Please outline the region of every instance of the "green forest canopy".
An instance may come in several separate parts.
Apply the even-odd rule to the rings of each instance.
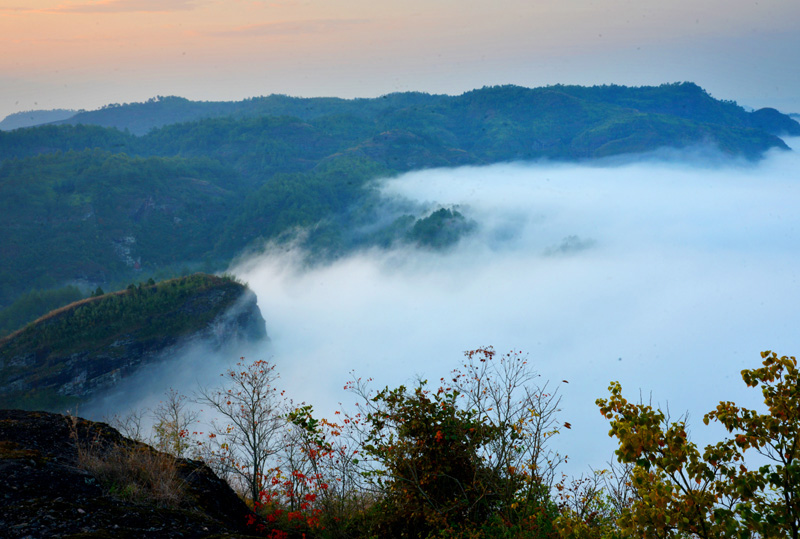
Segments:
[[[150,276],[163,278],[194,270],[215,271],[226,267],[234,257],[272,241],[295,239],[298,230],[314,258],[334,256],[361,246],[410,241],[436,247],[449,245],[472,227],[432,227],[427,218],[440,208],[403,208],[381,228],[370,227],[386,212],[370,180],[416,169],[530,159],[577,160],[711,142],[727,154],[757,158],[770,148],[786,146],[776,133],[800,134],[800,124],[769,108],[749,113],[733,102],[717,100],[693,83],[636,88],[613,86],[487,87],[458,96],[400,93],[373,99],[297,98],[276,95],[237,102],[194,102],[177,97],[156,98],[144,103],[109,106],[48,125],[0,133],[0,261],[0,309],[8,309],[25,294],[76,285],[85,292],[101,284],[109,289],[134,279]],[[9,317],[0,310],[0,322]]]

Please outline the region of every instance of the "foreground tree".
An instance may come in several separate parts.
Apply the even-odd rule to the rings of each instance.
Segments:
[[[800,375],[795,357],[778,356],[773,351],[762,352],[763,364],[761,368],[742,371],[742,378],[749,388],[761,386],[766,413],[739,407],[730,402],[723,402],[703,418],[706,425],[711,419],[719,422],[734,436],[707,450],[707,458],[721,461],[725,461],[742,462],[746,451],[753,450],[767,463],[752,471],[742,466],[723,466],[723,472],[727,480],[725,495],[741,497],[742,502],[733,514],[722,512],[721,516],[739,518],[746,527],[763,537],[788,537],[798,539],[800,532]]]
[[[703,418],[706,424],[713,420],[721,423],[732,436],[716,444],[707,446],[702,453],[688,438],[685,420],[671,421],[665,413],[649,405],[629,403],[622,395],[619,382],[610,385],[611,398],[597,400],[602,413],[611,423],[610,435],[619,439],[620,447],[616,452],[619,462],[633,464],[632,480],[637,496],[618,521],[621,531],[637,537],[697,537],[704,538],[789,537],[797,539],[800,520],[800,385],[796,359],[767,351],[762,353],[763,364],[761,368],[742,371],[742,378],[749,387],[762,386],[766,414],[740,407],[731,402],[723,402]],[[754,469],[748,468],[744,453],[750,450],[757,452],[764,464]]]
[[[155,447],[160,450],[181,458],[189,456],[190,451],[197,446],[190,436],[190,430],[193,424],[197,422],[199,415],[197,411],[189,408],[187,397],[170,388],[166,393],[164,398],[153,412],[154,423],[153,427]]]
[[[318,420],[313,417],[313,408],[309,405],[302,405],[297,407],[286,416],[293,427],[287,435],[287,445],[293,446],[293,453],[297,458],[293,461],[289,452],[284,452],[284,463],[301,472],[303,477],[295,477],[306,490],[303,499],[314,498],[314,509],[329,537],[359,537],[365,535],[365,531],[359,527],[366,508],[371,506],[374,498],[364,480],[361,453],[362,444],[359,438],[361,421],[361,414],[349,415],[338,411],[334,414],[338,421],[323,419]]]
[[[496,477],[514,477],[513,481],[504,481],[498,487],[504,506],[509,507],[515,502],[526,504],[542,503],[555,483],[557,468],[565,458],[549,449],[548,441],[563,428],[571,428],[570,423],[561,423],[558,418],[560,398],[557,390],[549,388],[549,382],[540,385],[536,382],[540,376],[532,369],[525,354],[514,351],[498,356],[492,348],[488,347],[465,352],[465,360],[461,367],[451,373],[452,388],[458,392],[462,407],[475,413],[481,423],[492,427],[496,433],[482,449],[482,457],[492,468]]]
[[[555,524],[560,539],[625,539],[629,537],[620,531],[617,522],[623,511],[631,505],[636,497],[630,477],[633,467],[628,464],[621,465],[611,462],[608,468],[594,471],[576,478],[568,478],[565,474],[555,487],[555,493],[559,514]]]
[[[225,385],[219,389],[201,389],[197,401],[210,407],[212,413],[218,415],[219,419],[213,421],[210,436],[217,441],[220,450],[216,453],[227,461],[229,472],[242,483],[248,496],[254,503],[260,500],[270,460],[281,448],[282,433],[285,425],[283,394],[275,386],[278,376],[273,365],[266,361],[261,360],[248,364],[241,362],[222,375],[225,379]]]
[[[414,389],[403,386],[371,393],[366,382],[355,381],[347,386],[362,398],[366,436],[363,452],[376,463],[370,474],[380,492],[377,531],[382,535],[400,537],[466,537],[476,533],[484,535],[554,537],[552,524],[556,517],[556,507],[550,498],[548,481],[559,459],[546,450],[547,440],[558,431],[555,421],[559,397],[532,385],[535,376],[524,357],[515,353],[497,357],[490,347],[466,353],[466,362],[436,389],[428,389],[427,381],[419,381]]]

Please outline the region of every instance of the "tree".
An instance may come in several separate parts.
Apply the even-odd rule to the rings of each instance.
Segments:
[[[153,428],[156,448],[180,458],[186,457],[188,451],[192,445],[190,441],[190,426],[196,422],[199,416],[199,412],[187,408],[187,397],[170,388],[166,394],[165,400],[160,402],[153,412],[154,422]]]
[[[798,537],[800,514],[800,381],[795,357],[780,357],[769,351],[762,353],[763,368],[742,370],[742,378],[749,387],[761,386],[767,413],[741,408],[730,402],[722,402],[704,417],[704,424],[718,420],[732,436],[708,447],[702,452],[689,440],[685,420],[671,421],[666,413],[649,405],[631,403],[622,397],[620,384],[615,382],[610,385],[611,398],[596,401],[602,413],[611,423],[610,435],[618,439],[621,447],[615,452],[620,462],[633,464],[632,481],[637,497],[629,507],[624,509],[618,523],[622,531],[635,536],[660,537],[740,538],[749,537]],[[753,448],[767,463],[755,469],[748,469],[744,453]]]
[[[423,381],[410,392],[403,385],[391,391],[386,387],[372,399],[379,406],[368,417],[372,428],[364,450],[382,464],[379,483],[385,495],[384,505],[395,518],[389,518],[390,529],[383,530],[394,535],[424,537],[437,529],[461,526],[468,522],[476,523],[488,518],[497,494],[492,488],[491,467],[480,458],[479,451],[495,434],[494,429],[479,422],[474,412],[457,408],[455,390],[428,392]]]
[[[714,488],[722,478],[719,466],[704,461],[696,445],[689,441],[684,420],[671,421],[665,413],[646,404],[632,404],[622,397],[620,384],[616,382],[609,387],[611,398],[597,400],[602,413],[611,423],[610,435],[618,438],[620,446],[616,453],[619,462],[635,464],[630,477],[637,494],[630,508],[623,511],[618,523],[622,530],[635,536],[667,538],[689,536],[706,538],[722,536],[725,524],[713,521],[713,509],[720,501]],[[730,500],[731,505],[737,500]]]
[[[514,351],[498,356],[492,347],[467,351],[462,368],[451,372],[451,384],[459,393],[465,408],[475,411],[483,423],[490,425],[497,431],[497,435],[484,450],[484,456],[498,474],[510,473],[516,477],[516,482],[504,482],[504,500],[508,506],[515,499],[524,498],[525,503],[539,503],[542,495],[554,485],[557,467],[565,458],[548,448],[549,439],[560,432],[560,427],[571,428],[570,424],[558,422],[560,398],[557,389],[551,389],[547,381],[542,386],[535,384],[539,376],[531,367],[526,355]]]
[[[294,428],[288,433],[284,461],[293,470],[302,471],[306,490],[315,496],[325,518],[325,528],[338,537],[346,535],[343,529],[353,517],[363,511],[371,498],[365,487],[360,462],[362,444],[358,438],[361,421],[360,413],[353,416],[336,411],[335,415],[339,417],[337,422],[324,419],[314,419],[311,405],[299,405],[288,414],[287,418]]]
[[[745,451],[752,450],[758,453],[766,463],[755,470],[749,470],[741,466],[724,466],[723,472],[728,481],[724,485],[726,495],[740,497],[742,501],[733,516],[738,517],[746,527],[763,537],[789,537],[797,539],[800,533],[800,375],[795,357],[778,356],[773,351],[762,352],[763,368],[742,371],[742,378],[748,387],[761,387],[767,414],[739,407],[730,402],[723,402],[703,418],[706,425],[711,419],[719,422],[734,436],[707,450],[707,458],[722,461],[743,462]],[[729,518],[732,516],[723,511],[720,516]]]
[[[221,418],[212,422],[212,436],[220,445],[220,453],[230,458],[230,471],[242,482],[247,494],[254,503],[259,501],[270,459],[279,451],[282,431],[286,423],[284,415],[283,394],[275,386],[278,376],[273,365],[266,361],[260,360],[247,365],[242,361],[222,375],[227,383],[220,389],[201,389],[197,402],[211,407],[213,413],[218,414]]]
[[[561,539],[620,539],[627,536],[620,533],[617,522],[624,509],[629,507],[636,497],[629,477],[633,467],[629,464],[621,465],[611,462],[608,469],[594,470],[590,474],[571,479],[564,475],[561,481],[555,485],[559,514],[555,524]]]
[[[550,499],[548,482],[559,459],[546,451],[547,440],[558,431],[555,421],[558,403],[558,396],[532,384],[536,377],[524,356],[514,352],[498,357],[490,347],[467,352],[463,370],[455,370],[436,390],[428,389],[427,381],[421,379],[414,388],[386,388],[373,394],[366,383],[358,379],[346,386],[363,399],[364,424],[367,430],[363,452],[377,464],[371,474],[382,495],[379,503],[382,515],[379,530],[383,535],[421,537],[447,532],[454,536],[494,526],[511,534],[545,537],[554,534],[555,505]]]

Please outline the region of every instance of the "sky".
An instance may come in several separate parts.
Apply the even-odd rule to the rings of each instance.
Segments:
[[[603,467],[613,458],[614,445],[594,400],[607,396],[610,381],[619,381],[628,400],[650,400],[676,417],[688,412],[693,440],[702,445],[719,438],[721,432],[703,428],[701,417],[722,400],[757,408],[761,392],[745,387],[739,371],[760,366],[760,352],[771,349],[782,355],[800,355],[798,298],[800,294],[800,182],[800,153],[774,150],[758,163],[731,160],[706,149],[692,149],[582,164],[524,163],[418,171],[377,182],[383,196],[392,201],[409,201],[433,211],[442,206],[455,207],[477,225],[474,233],[446,252],[435,252],[399,245],[392,249],[358,251],[324,266],[307,267],[300,251],[282,247],[244,261],[230,269],[254,290],[271,340],[251,348],[214,354],[198,350],[137,375],[140,382],[126,385],[121,400],[125,407],[152,407],[170,386],[190,395],[198,385],[217,385],[220,373],[238,358],[273,361],[281,377],[279,385],[296,402],[308,402],[325,418],[341,407],[353,412],[353,397],[342,388],[353,377],[372,378],[375,389],[413,383],[418,377],[434,382],[459,366],[465,351],[491,345],[499,354],[514,350],[526,355],[534,369],[562,395],[560,420],[573,426],[554,439],[555,448],[570,458],[564,470],[573,476]],[[126,409],[115,408],[92,411],[97,419]],[[799,138],[786,140],[792,148],[800,148]]]
[[[370,97],[401,91],[456,94],[485,86],[509,83],[532,87],[554,84],[604,84],[649,85],[685,81],[695,82],[715,96],[755,108],[770,106],[785,112],[800,112],[800,70],[796,69],[800,38],[800,2],[781,0],[530,0],[381,0],[305,0],[0,0],[0,119],[13,112],[53,108],[95,109],[107,104],[143,101],[158,95],[177,95],[197,100],[236,100],[275,93],[302,96]]]

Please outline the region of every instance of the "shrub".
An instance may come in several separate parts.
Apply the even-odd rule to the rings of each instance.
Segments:
[[[362,451],[376,464],[369,473],[382,496],[377,503],[381,516],[374,521],[381,536],[410,537],[555,537],[553,522],[557,516],[557,508],[550,497],[551,479],[561,457],[546,450],[548,439],[559,431],[555,415],[558,410],[558,395],[534,384],[536,376],[524,356],[515,352],[497,357],[493,349],[483,348],[465,353],[466,361],[434,390],[428,389],[427,381],[420,380],[415,388],[384,389],[374,394],[359,379],[347,386],[364,399],[366,433]]]

